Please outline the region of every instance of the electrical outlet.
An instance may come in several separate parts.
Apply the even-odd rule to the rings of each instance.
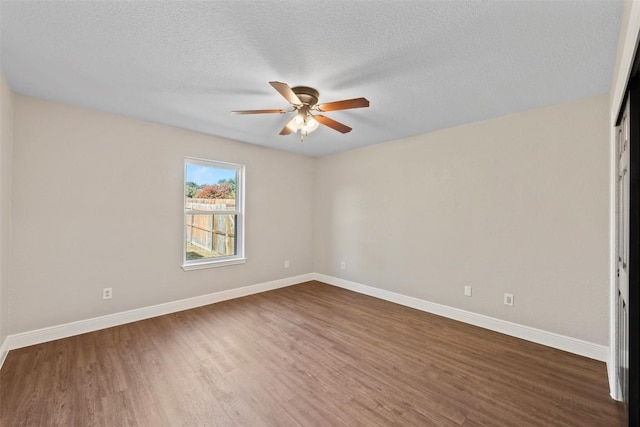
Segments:
[[[344,261],[342,261],[340,265],[340,266],[342,270],[346,270],[346,262]]]
[[[513,306],[514,302],[514,298],[513,294],[505,293],[504,296],[504,304],[509,306]]]
[[[464,288],[464,295],[470,297],[472,296],[472,287],[469,285],[465,285]]]
[[[112,288],[110,287],[108,288],[103,288],[103,299],[112,299]]]
[[[290,267],[290,262],[289,260],[285,260],[284,263],[284,268],[286,269]]]

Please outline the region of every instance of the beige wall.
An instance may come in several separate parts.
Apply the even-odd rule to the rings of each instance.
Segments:
[[[0,71],[0,347],[3,343],[8,334],[9,267],[10,251],[11,213],[11,195],[13,130],[12,93],[2,73]],[[0,361],[2,356],[0,353]]]
[[[315,159],[262,148],[164,126],[21,96],[14,96],[13,230],[11,291],[10,334],[316,271],[399,293],[597,343],[607,345],[608,271],[608,160],[607,95],[591,98]],[[247,264],[185,273],[180,267],[182,244],[182,160],[185,155],[245,164],[247,168]],[[513,308],[501,304],[504,291],[516,295]],[[101,299],[102,287],[113,287],[114,298],[108,302]],[[462,297],[463,285],[473,285],[473,298]],[[291,260],[291,269],[283,270],[284,259]],[[131,199],[145,200],[145,204],[130,204]],[[343,259],[348,269],[338,268]]]
[[[313,159],[164,126],[16,95],[14,101],[13,226],[10,334],[59,324],[303,274],[312,272],[313,188]],[[181,269],[183,229],[183,160],[187,156],[246,164],[246,264],[186,272]],[[101,297],[103,287],[113,287],[113,299],[105,301]],[[285,258],[292,262],[288,271],[283,268]]]
[[[609,198],[608,95],[604,95],[566,104],[535,110],[316,159],[315,184],[315,271],[410,296],[605,345],[608,337],[608,202]],[[503,306],[503,292],[514,293],[515,306]],[[473,285],[473,297],[463,297],[463,285]],[[348,264],[345,271],[338,266],[343,259]]]

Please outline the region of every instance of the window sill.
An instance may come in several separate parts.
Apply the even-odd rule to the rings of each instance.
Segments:
[[[190,263],[181,265],[184,271],[198,270],[203,269],[220,267],[239,264],[242,264],[246,262],[246,258],[232,258],[234,259],[218,260],[211,260],[207,261]]]

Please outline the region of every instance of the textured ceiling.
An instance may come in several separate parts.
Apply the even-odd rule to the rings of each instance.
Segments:
[[[622,8],[622,1],[323,1],[105,2],[2,1],[0,10],[1,66],[12,89],[17,93],[105,111],[185,128],[244,142],[315,156],[355,148],[608,92],[611,82]],[[300,143],[297,135],[277,135],[287,119],[282,115],[232,116],[229,111],[239,109],[288,108],[286,101],[267,83],[272,80],[318,88],[321,103],[362,96],[370,99],[371,108],[333,112],[325,114],[354,128],[345,136],[323,126]]]

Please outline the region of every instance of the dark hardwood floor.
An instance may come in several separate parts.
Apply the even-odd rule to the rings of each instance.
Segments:
[[[357,426],[620,426],[627,425],[623,407],[609,397],[605,364],[320,283],[312,282],[56,341],[11,351],[0,371],[0,426],[237,426]]]

